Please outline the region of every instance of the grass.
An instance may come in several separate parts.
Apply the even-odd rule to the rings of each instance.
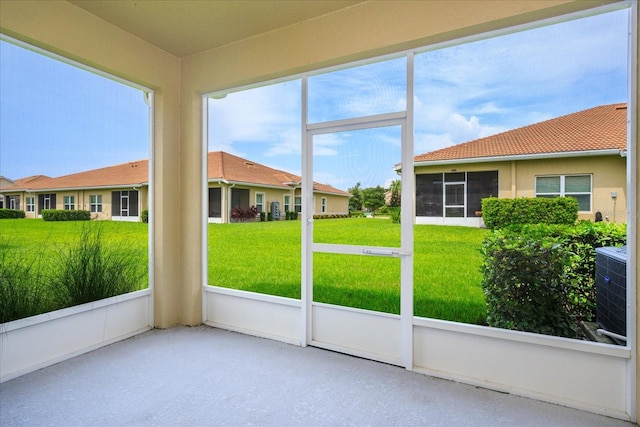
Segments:
[[[209,225],[209,261],[208,284],[213,285],[299,299],[301,292],[301,221],[275,221]],[[414,309],[417,316],[480,324],[485,323],[486,313],[480,271],[481,258],[479,250],[487,230],[470,228],[420,225],[414,227]],[[82,233],[85,222],[53,222],[20,219],[0,221],[0,286],[2,311],[13,305],[34,306],[40,312],[51,311],[52,280],[42,273],[60,264],[59,255],[69,251],[70,246]],[[316,253],[313,258],[314,301],[391,313],[400,313],[400,259],[392,258]],[[400,240],[400,225],[384,219],[351,218],[318,220],[314,224],[316,242],[398,247]],[[100,225],[105,247],[115,247],[134,256],[142,268],[147,266],[147,224],[104,221]],[[69,277],[81,275],[84,262],[80,257],[74,267],[77,271],[68,270]],[[30,284],[19,287],[2,285],[10,280]],[[138,286],[146,287],[146,268]],[[63,271],[57,270],[57,276],[63,276]]]
[[[414,227],[414,312],[417,316],[479,324],[485,323],[486,313],[480,271],[481,258],[479,250],[487,230],[464,227],[450,227],[421,225]],[[300,221],[281,221],[232,224],[209,224],[209,284],[219,286],[300,299],[301,267]],[[400,296],[400,259],[316,253],[313,260],[314,288],[314,301],[399,314]],[[384,246],[398,246],[400,241],[400,225],[387,220],[353,218],[345,219],[317,220],[314,224],[315,242]]]
[[[146,224],[74,221],[64,222],[53,222],[20,219],[0,221],[0,323],[141,289],[147,286],[148,245]]]

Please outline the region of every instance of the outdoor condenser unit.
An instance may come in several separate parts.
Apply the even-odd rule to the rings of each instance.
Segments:
[[[280,218],[280,211],[279,202],[276,201],[271,203],[271,211],[273,220],[279,220]]]
[[[596,249],[596,320],[600,328],[598,332],[613,338],[618,344],[626,344],[627,329],[626,325],[627,303],[627,284],[626,277],[627,247],[604,247]]]

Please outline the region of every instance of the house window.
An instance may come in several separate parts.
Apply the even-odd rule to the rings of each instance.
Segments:
[[[498,195],[498,171],[482,171],[480,172],[465,172],[422,174],[416,175],[416,216],[431,217],[474,217],[476,211],[480,211],[483,198],[494,196]]]
[[[294,200],[294,208],[296,212],[301,213],[302,211],[302,197],[300,196],[296,196]]]
[[[73,196],[64,196],[64,210],[74,210],[75,208],[75,197]]]
[[[321,213],[326,213],[327,209],[326,210],[327,200],[325,197],[322,197],[321,200]]]
[[[552,198],[559,197],[573,197],[578,201],[579,211],[584,212],[591,212],[592,184],[592,179],[591,175],[557,175],[555,176],[542,176],[536,177],[536,197]]]
[[[26,197],[26,211],[29,212],[35,212],[35,197],[31,196],[27,196],[29,197]]]
[[[102,211],[102,195],[90,195],[90,211],[93,213],[101,213]]]
[[[283,202],[284,211],[287,212],[291,211],[291,196],[287,194],[285,195],[284,196],[284,204]]]
[[[263,212],[264,210],[264,193],[256,193],[255,198],[255,205],[258,210],[258,212]]]

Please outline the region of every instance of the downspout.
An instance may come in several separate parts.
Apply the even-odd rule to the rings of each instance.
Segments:
[[[228,185],[227,192],[227,206],[225,211],[226,213],[226,221],[222,221],[226,223],[231,223],[231,208],[232,210],[231,202],[232,198],[231,197],[232,188],[236,185],[235,183],[229,184],[228,180],[223,180],[224,183]]]
[[[511,164],[511,198],[517,198],[517,180],[516,165],[516,161],[512,159]]]
[[[141,221],[142,217],[142,213],[141,204],[142,198],[140,194],[139,187],[138,187],[134,185],[132,188],[134,191],[138,191],[139,195],[138,196],[138,207],[137,211],[138,213],[138,217]]]

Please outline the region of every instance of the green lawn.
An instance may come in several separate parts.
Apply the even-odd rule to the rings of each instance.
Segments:
[[[140,223],[93,222],[83,221],[55,222],[21,219],[15,220],[3,219],[0,223],[0,323],[31,316],[148,287],[148,260],[147,225]]]
[[[301,221],[276,221],[209,225],[209,261],[208,284],[299,299],[301,278]],[[481,257],[479,250],[487,230],[464,227],[452,227],[420,225],[415,227],[414,276],[414,308],[417,316],[472,323],[484,323],[486,315],[480,272]],[[399,314],[400,296],[400,259],[392,258],[316,253],[313,260],[314,294],[315,301]],[[0,254],[10,257],[34,258],[39,263],[55,262],[55,254],[79,236],[85,222],[48,222],[22,219],[0,221]],[[353,218],[315,221],[315,242],[386,246],[399,246],[401,225],[380,219]],[[106,241],[118,244],[125,242],[128,249],[138,254],[142,264],[147,264],[147,224],[105,221],[91,224],[101,227]]]
[[[484,323],[486,315],[479,268],[481,263],[480,247],[487,230],[465,227],[452,227],[419,225],[414,227],[415,252],[414,261],[414,309],[417,316],[472,323]],[[276,222],[220,224],[209,224],[209,284],[300,299],[301,242],[299,221]],[[351,255],[318,254],[314,254],[314,301],[323,302],[399,314],[400,295],[400,259]],[[387,246],[398,246],[400,241],[399,225],[387,220],[353,218],[345,219],[318,220],[314,222],[315,242]]]
[[[97,222],[77,221],[54,221],[48,222],[38,219],[2,219],[0,223],[0,249],[8,249],[7,254],[17,256],[29,256],[39,252],[50,254],[54,253],[65,247],[79,237],[84,226],[100,227],[106,240],[114,244],[126,243],[128,249],[139,254],[142,263],[148,263],[148,229],[147,224],[139,223],[104,221]],[[46,256],[49,260],[52,257]]]

